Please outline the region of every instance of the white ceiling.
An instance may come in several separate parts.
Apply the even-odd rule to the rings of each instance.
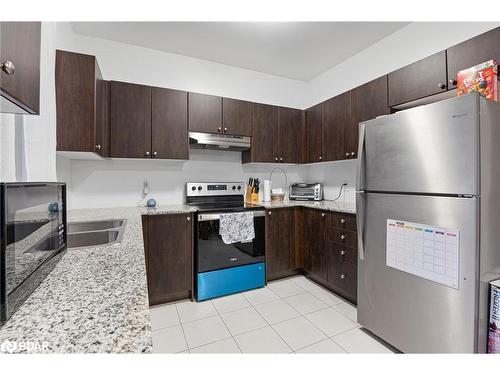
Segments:
[[[403,27],[409,23],[396,22],[211,22],[72,22],[72,28],[76,33],[145,47],[178,54],[302,81],[308,81]]]

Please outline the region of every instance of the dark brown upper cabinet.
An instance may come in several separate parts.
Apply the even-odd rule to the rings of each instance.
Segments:
[[[148,292],[150,306],[192,297],[193,289],[193,214],[148,215],[142,216],[143,232]]]
[[[346,149],[348,149],[345,143],[346,139],[346,131],[349,131],[351,126],[351,92],[349,91],[332,98],[323,103],[323,132],[324,136],[323,141],[323,160],[328,161],[332,161],[345,159]]]
[[[111,148],[111,157],[122,158],[142,158],[175,159],[185,160],[189,158],[188,147],[187,120],[187,92],[141,85],[112,81],[110,98]]]
[[[270,105],[254,103],[253,106],[253,125],[251,145],[251,149],[242,153],[242,159],[243,163],[254,162],[262,162],[271,163],[277,161],[279,149],[278,136],[278,107]]]
[[[324,158],[324,152],[323,145],[324,135],[323,112],[323,102],[310,108],[305,111],[306,120],[305,139],[305,162],[310,163],[321,162]]]
[[[100,69],[95,56],[58,50],[56,50],[55,79],[57,124],[57,151],[84,152],[92,152],[104,156],[109,156],[109,82],[103,81]]]
[[[303,111],[296,109],[281,107],[279,107],[278,126],[279,154],[275,156],[275,162],[277,157],[279,162],[288,163],[298,163],[302,162],[302,140],[304,117]]]
[[[111,129],[110,156],[117,158],[151,158],[151,87],[130,83],[111,81],[110,106],[110,121]]]
[[[495,59],[500,64],[500,26],[487,32],[447,49],[448,85],[449,89],[453,89],[456,88],[456,84],[457,73],[461,70],[468,68],[489,60]]]
[[[185,160],[189,159],[189,148],[187,124],[187,92],[180,91],[162,88],[153,87],[151,96],[152,100],[152,144],[151,155],[153,158],[166,159],[180,159]]]
[[[345,136],[345,159],[357,158],[358,144],[359,123],[365,121],[376,118],[377,116],[389,114],[387,90],[387,76],[383,76],[351,90],[351,125],[347,130]]]
[[[189,100],[188,111],[189,131],[195,132],[218,133],[224,133],[224,128],[222,122],[222,99],[221,97],[189,92],[188,96]]]
[[[222,101],[223,118],[222,122],[224,133],[246,136],[252,136],[253,103],[246,101],[237,100],[235,99],[223,98]]]
[[[388,85],[389,105],[390,107],[439,93],[447,90],[447,78],[446,55],[445,50],[435,54],[404,67],[388,74]]]
[[[41,22],[0,22],[0,112],[24,114],[39,114],[40,88],[40,60],[41,38]]]

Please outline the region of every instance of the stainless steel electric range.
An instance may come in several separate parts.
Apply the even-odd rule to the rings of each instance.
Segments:
[[[195,224],[195,297],[199,301],[265,286],[265,210],[261,206],[245,203],[245,184],[241,182],[225,182],[223,183],[186,183],[186,204],[197,209],[198,213]],[[225,244],[219,232],[220,216],[228,213],[252,211],[255,235],[252,241]]]

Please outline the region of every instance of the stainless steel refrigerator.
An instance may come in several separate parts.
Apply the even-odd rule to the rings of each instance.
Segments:
[[[358,229],[358,322],[378,336],[404,353],[462,353],[485,352],[487,339],[488,297],[488,281],[500,278],[500,103],[491,102],[475,94],[470,94],[384,116],[360,124],[356,197]]]

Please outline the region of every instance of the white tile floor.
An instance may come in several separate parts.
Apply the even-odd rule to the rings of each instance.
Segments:
[[[151,321],[153,332],[153,352],[159,353],[392,353],[389,349],[363,331],[356,321],[357,308],[303,276],[291,278],[269,283],[267,287],[199,303],[187,301],[151,308]]]

